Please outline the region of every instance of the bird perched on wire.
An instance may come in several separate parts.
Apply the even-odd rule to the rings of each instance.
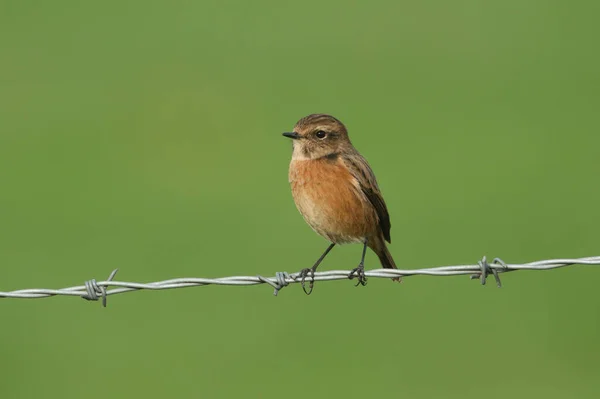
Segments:
[[[391,243],[390,231],[391,227],[389,214],[374,174],[368,163],[352,145],[346,128],[342,122],[330,115],[322,114],[312,114],[298,120],[292,132],[282,133],[293,140],[293,151],[289,171],[289,180],[296,207],[313,230],[331,243],[312,267],[303,269],[299,274],[303,288],[308,295],[312,292],[315,270],[336,244],[363,243],[362,257],[359,264],[349,275],[350,279],[358,277],[358,284],[365,285],[364,262],[367,246],[377,254],[383,268],[396,268],[395,263],[386,245],[386,241]],[[307,292],[304,284],[306,277],[310,274],[312,278]]]

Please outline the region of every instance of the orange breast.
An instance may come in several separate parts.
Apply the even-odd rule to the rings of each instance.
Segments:
[[[356,181],[341,160],[317,159],[319,160],[292,160],[290,165],[289,178],[295,203],[298,209],[306,221],[318,234],[335,243],[361,242],[376,230],[377,222],[375,211],[370,203],[361,190]]]

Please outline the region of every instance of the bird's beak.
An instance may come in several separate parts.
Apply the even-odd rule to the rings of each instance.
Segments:
[[[301,138],[301,135],[296,132],[286,132],[282,134],[284,135],[283,136],[296,140]]]

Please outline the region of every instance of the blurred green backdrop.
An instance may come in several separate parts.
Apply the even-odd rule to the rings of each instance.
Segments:
[[[599,110],[598,1],[521,1],[271,1],[0,1],[0,290],[66,287],[91,278],[103,279],[117,266],[119,280],[146,282],[178,277],[211,277],[292,272],[311,265],[327,244],[307,227],[293,205],[286,179],[291,143],[279,135],[304,115],[315,112],[331,113],[346,123],[354,143],[375,169],[392,216],[392,252],[402,269],[476,262],[483,254],[515,263],[554,258],[599,255]],[[309,298],[294,284],[274,298],[270,287],[211,287],[121,295],[109,298],[109,308],[66,296],[40,300],[0,300],[0,398],[211,397],[360,397],[533,398],[599,398],[600,269],[593,266],[506,274],[502,290],[460,278],[408,277],[402,285],[373,278],[365,289],[344,281],[318,284]],[[336,247],[321,269],[353,268],[359,259],[360,246]],[[378,268],[376,257],[369,252],[367,268]]]

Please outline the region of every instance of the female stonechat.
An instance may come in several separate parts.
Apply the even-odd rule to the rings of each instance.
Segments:
[[[336,244],[359,243],[363,244],[362,256],[359,264],[349,275],[350,280],[356,276],[359,284],[365,285],[364,262],[367,246],[377,254],[383,268],[397,268],[385,242],[391,243],[390,231],[391,227],[389,214],[374,174],[368,163],[352,145],[346,128],[342,122],[332,116],[324,114],[312,114],[298,120],[292,132],[282,133],[293,140],[293,151],[289,171],[289,177],[293,198],[297,208],[312,229],[331,243],[311,268],[303,269],[300,273],[303,289],[305,280],[309,273],[313,278],[316,269],[326,256]],[[308,293],[312,292],[313,282],[311,278]]]

